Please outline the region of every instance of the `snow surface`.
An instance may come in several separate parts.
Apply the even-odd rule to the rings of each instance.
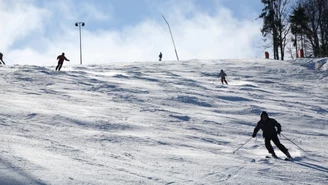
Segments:
[[[71,66],[65,63],[61,72],[54,71],[54,66],[43,67],[26,65],[0,66],[1,101],[0,108],[0,184],[52,184],[57,185],[88,184],[125,185],[148,184],[184,185],[217,184],[245,185],[264,184],[309,184],[328,184],[328,108],[327,91],[328,69],[326,59],[306,59],[294,61],[280,61],[257,59],[248,60],[199,60],[181,61],[116,63],[107,65]],[[294,162],[264,158],[268,154],[260,131],[256,139],[250,137],[262,111],[266,111],[282,125],[282,134],[281,141],[295,158]],[[229,85],[222,85],[217,76],[222,68],[226,71]],[[283,154],[275,147],[278,156],[284,158]],[[241,146],[249,140],[244,146],[236,151]]]

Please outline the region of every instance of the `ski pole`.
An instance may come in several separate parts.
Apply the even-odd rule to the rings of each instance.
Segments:
[[[286,137],[285,135],[281,134],[283,137],[292,143],[303,151],[307,153],[307,151],[306,151],[299,146],[295,143]]]
[[[2,57],[7,61],[11,61],[12,63],[16,63],[16,62],[12,60],[5,57]]]
[[[252,139],[252,137],[249,139],[242,145],[234,151],[232,152],[234,153],[244,146],[246,144]]]

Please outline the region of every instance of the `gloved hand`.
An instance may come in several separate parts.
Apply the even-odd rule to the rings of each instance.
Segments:
[[[256,136],[256,134],[253,133],[252,136],[254,139]]]
[[[277,133],[280,137],[281,130],[278,130]]]

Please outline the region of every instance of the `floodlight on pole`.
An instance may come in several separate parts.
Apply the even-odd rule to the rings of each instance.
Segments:
[[[75,26],[79,27],[79,31],[80,41],[80,63],[82,66],[82,49],[81,34],[81,25],[82,27],[86,25],[85,24],[84,22],[77,22],[76,21]]]
[[[170,26],[168,22],[162,14],[162,16],[163,18],[167,24],[169,29],[170,33],[174,48],[177,60],[179,61],[179,59],[175,44],[171,30]]]

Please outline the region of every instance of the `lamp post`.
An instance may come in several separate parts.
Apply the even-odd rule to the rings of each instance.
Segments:
[[[177,60],[179,61],[178,55],[174,41],[173,36],[171,31],[170,26],[168,22],[162,14],[162,16],[163,18],[167,24],[170,32],[173,44],[174,47]]]
[[[81,26],[85,26],[85,23],[83,22],[77,22],[76,21],[75,26],[79,27],[79,31],[80,41],[80,63],[82,66],[82,50],[81,35]]]

